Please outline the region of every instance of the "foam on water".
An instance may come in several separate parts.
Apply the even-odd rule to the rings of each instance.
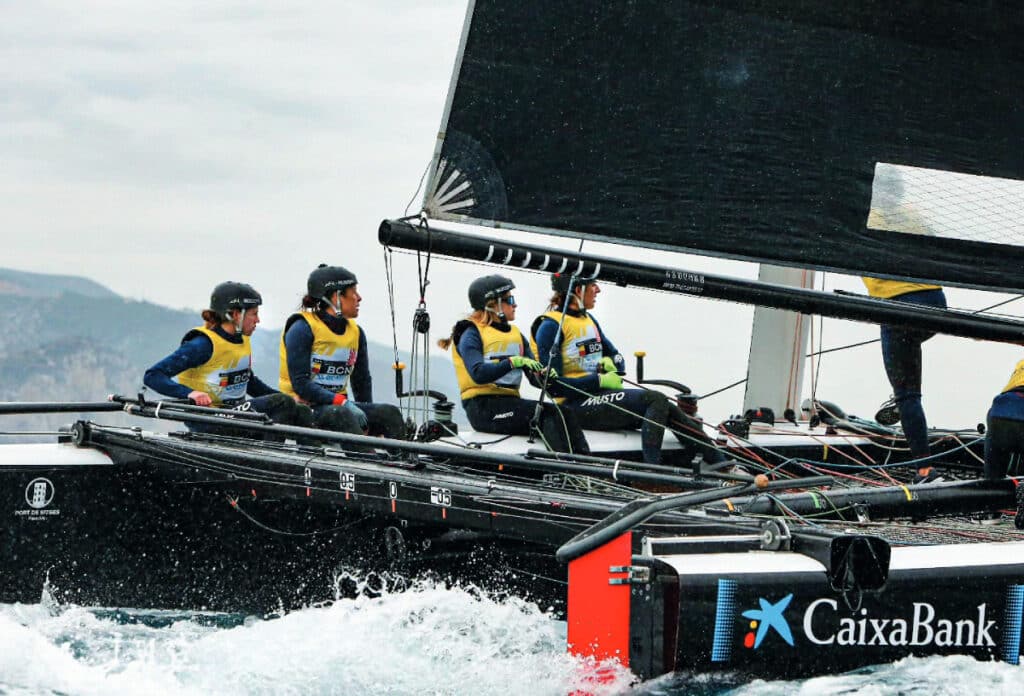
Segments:
[[[596,667],[565,655],[565,623],[516,598],[496,598],[474,588],[451,588],[423,581],[408,588],[301,610],[270,621],[252,617],[171,612],[128,612],[67,607],[56,612],[46,605],[0,605],[0,694],[96,694],[372,694],[496,694],[563,695],[579,690],[601,696],[631,691],[638,696],[696,694],[750,696],[817,696],[821,694],[857,694],[867,696],[938,695],[972,693],[1018,695],[1024,686],[1024,669],[1000,663],[982,663],[966,657],[911,658],[842,675],[795,681],[751,681],[726,675],[673,675],[632,687],[630,674],[616,666],[607,671],[612,680],[597,687],[592,680]]]
[[[125,621],[129,617],[71,607],[55,615],[44,606],[0,605],[0,693],[51,694],[358,694],[566,694],[584,685],[593,693],[594,685],[587,680],[593,668],[565,655],[565,625],[530,604],[514,599],[494,599],[475,591],[422,583],[402,592],[339,601],[327,606],[304,609],[271,621],[225,617],[220,622],[148,612],[144,623]],[[620,693],[629,688],[629,675],[618,669],[598,693]]]

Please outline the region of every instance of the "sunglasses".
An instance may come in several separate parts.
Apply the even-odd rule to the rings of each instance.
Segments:
[[[516,300],[514,296],[510,295],[510,296],[500,298],[500,302],[502,302],[511,307],[516,307],[517,305]]]

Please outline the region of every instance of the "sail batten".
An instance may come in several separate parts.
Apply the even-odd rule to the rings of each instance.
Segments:
[[[924,3],[840,3],[835,0],[631,2],[613,3],[474,0],[444,121],[437,169],[445,179],[456,169],[462,179],[460,206],[428,198],[423,208],[435,218],[724,257],[843,272],[1014,291],[1024,287],[1024,233],[1015,213],[1024,198],[1024,151],[1017,145],[1024,126],[1024,53],[1018,40],[1024,26],[1020,8],[992,2],[980,8],[949,0]],[[879,204],[879,181],[904,176],[906,198]]]

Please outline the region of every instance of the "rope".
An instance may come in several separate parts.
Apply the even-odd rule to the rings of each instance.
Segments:
[[[385,246],[384,251],[384,262],[386,274],[386,286],[389,303],[392,331],[393,342],[394,362],[396,369],[400,361],[398,346],[394,289],[394,274],[392,252],[390,247]]]

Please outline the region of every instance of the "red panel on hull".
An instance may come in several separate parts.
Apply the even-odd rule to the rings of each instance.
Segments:
[[[632,556],[632,532],[627,532],[597,549],[571,562],[568,571],[568,648],[573,655],[592,657],[598,661],[614,658],[629,667],[630,591],[630,584],[609,584],[609,578],[627,578],[626,573],[609,573],[610,566],[629,567]]]

